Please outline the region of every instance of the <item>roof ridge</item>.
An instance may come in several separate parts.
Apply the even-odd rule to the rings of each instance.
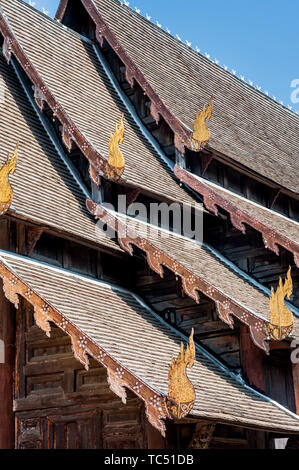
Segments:
[[[268,91],[263,92],[260,88],[262,87],[256,87],[248,81],[247,83],[242,73],[239,78],[233,68],[231,73],[226,66],[222,66],[218,63],[214,61],[210,58],[209,54],[205,55],[200,52],[201,51],[195,49],[186,43],[174,36],[171,32],[167,31],[150,20],[146,17],[141,14],[141,10],[137,9],[133,10],[133,8],[129,6],[129,2],[125,0],[124,1],[118,0],[110,0],[126,8],[138,18],[140,18],[156,29],[174,40],[178,44],[182,45],[186,50],[192,53],[196,56],[197,55],[201,56],[207,63],[212,64],[217,67],[222,71],[226,72],[229,76],[233,77],[241,84],[245,86],[251,90],[257,93],[272,103],[277,105],[280,108],[294,116],[299,118],[299,110],[297,111],[290,109],[289,104],[288,106],[284,105],[282,101],[279,101],[270,96]]]
[[[21,66],[29,77],[34,87],[40,91],[43,88],[41,99],[37,99],[38,105],[42,110],[45,102],[54,110],[55,107],[57,117],[62,125],[61,133],[63,141],[68,149],[71,147],[73,140],[78,146],[89,162],[98,172],[103,174],[107,173],[107,164],[114,174],[115,171],[108,162],[106,156],[99,152],[95,144],[91,143],[82,130],[75,124],[61,105],[52,91],[47,85],[41,75],[36,69],[32,62],[28,57],[15,30],[11,25],[7,15],[4,10],[0,5],[0,29],[4,39],[4,45],[8,40],[9,46],[7,49],[5,57],[9,64],[12,54],[16,56]],[[22,0],[10,0],[12,3],[16,1],[24,5],[29,11],[29,5]],[[32,11],[49,18],[37,10],[31,7]],[[24,67],[24,62],[28,63],[29,67]],[[51,20],[55,24],[59,25],[55,20]],[[89,44],[93,44],[91,41]]]
[[[124,105],[128,113],[135,123],[144,137],[151,146],[154,154],[160,158],[170,170],[170,174],[178,185],[182,185],[185,191],[192,194],[196,203],[203,205],[199,194],[186,184],[179,181],[174,172],[175,163],[167,156],[157,141],[143,123],[134,106],[127,96],[121,88],[108,63],[101,51],[96,43],[94,43],[93,48],[98,60],[111,84]]]

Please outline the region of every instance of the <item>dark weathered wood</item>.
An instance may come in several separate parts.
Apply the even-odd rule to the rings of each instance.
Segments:
[[[14,320],[11,305],[4,296],[2,286],[2,280],[0,280],[0,334],[1,348],[4,353],[4,357],[0,357],[1,360],[0,365],[0,449],[14,448],[14,430],[13,407],[13,390],[14,352]],[[6,218],[0,221],[0,249],[9,249],[9,223]]]
[[[222,221],[218,218],[213,220],[204,220],[204,226],[205,230],[204,237],[204,241],[206,241],[217,249],[227,258],[252,277],[269,289],[273,286],[277,286],[280,277],[285,277],[289,267],[292,267],[293,290],[292,301],[295,305],[299,305],[299,269],[295,266],[292,254],[281,248],[278,256],[265,248],[260,235],[248,227],[245,235],[233,227],[230,221]]]
[[[31,256],[32,252],[34,249],[36,244],[40,238],[45,229],[44,227],[38,227],[34,228],[28,228],[27,231],[27,255],[30,256]]]
[[[290,351],[286,350],[274,350],[276,351],[271,351],[269,356],[265,356],[264,365],[265,389],[266,394],[287,408],[296,413],[296,408],[292,368],[292,364],[290,360]]]
[[[188,335],[193,327],[196,339],[206,346],[217,356],[232,367],[240,367],[239,334],[238,329],[232,331],[227,325],[220,321],[216,312],[214,303],[202,294],[199,305],[192,299],[184,294],[174,274],[166,270],[163,280],[148,267],[147,263],[144,262],[138,266],[136,286],[139,294],[168,322],[175,325]]]

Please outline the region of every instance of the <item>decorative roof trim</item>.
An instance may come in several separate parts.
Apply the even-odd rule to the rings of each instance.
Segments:
[[[152,388],[117,361],[56,309],[36,292],[2,259],[0,259],[0,276],[3,281],[3,290],[6,297],[14,305],[16,309],[19,307],[19,295],[31,304],[34,308],[34,318],[37,325],[50,337],[51,328],[50,321],[66,333],[71,339],[73,353],[76,359],[82,363],[87,371],[89,368],[89,362],[88,355],[92,357],[104,367],[107,369],[108,382],[111,389],[116,394],[126,403],[126,388],[130,390],[145,402],[146,410],[146,414],[149,421],[165,438],[166,429],[164,421],[168,416],[165,411],[165,407],[164,403],[166,399],[164,394]],[[157,402],[161,405],[160,409],[152,404]],[[142,385],[136,388],[136,384]]]
[[[26,263],[38,266],[44,266],[50,268],[52,272],[61,273],[67,277],[76,278],[87,281],[93,285],[100,285],[104,286],[108,289],[112,289],[126,294],[130,294],[141,306],[157,319],[171,331],[187,344],[189,340],[188,336],[177,330],[173,326],[169,324],[147,305],[144,300],[134,293],[125,288],[121,287],[117,285],[113,285],[106,281],[93,279],[85,275],[76,273],[69,270],[50,265],[44,262],[35,260],[31,258],[26,258]],[[255,390],[246,383],[240,374],[237,375],[229,369],[209,352],[196,342],[194,348],[218,367],[222,371],[229,377],[242,386],[251,393],[264,400],[271,403],[282,411],[287,415],[299,421],[299,416],[289,410],[279,403],[267,396]],[[10,266],[9,261],[2,259],[2,252],[6,258],[19,259],[25,258],[21,255],[0,250],[0,277],[3,278],[3,274],[1,270],[2,266],[10,272],[10,277],[14,285],[15,281],[20,282],[27,292],[28,284],[24,282]],[[223,419],[223,416],[219,419],[211,413],[211,415],[204,415],[205,419],[210,419],[219,423],[230,424],[232,421]],[[100,358],[96,355],[92,355],[90,351],[86,352],[93,357],[105,367],[106,367],[101,361],[105,358]],[[61,314],[62,319],[65,319],[68,323],[74,327],[77,332],[82,335],[81,330],[75,326]],[[234,424],[247,425],[246,420],[237,420],[234,418]],[[151,392],[154,391],[155,395],[166,397],[160,393],[156,388],[150,388]],[[122,398],[125,398],[125,390],[117,388]],[[43,302],[45,301],[29,287],[30,291],[40,300]],[[99,356],[105,353],[103,349],[99,348]],[[193,410],[190,414],[202,419],[203,416],[195,415]],[[32,303],[34,297],[32,294],[31,299],[25,298]],[[260,424],[256,429],[264,429]],[[16,297],[19,293],[20,296],[25,297],[18,291]],[[133,393],[140,397],[134,389]],[[271,426],[272,431],[278,430]],[[148,408],[145,413],[148,415]],[[52,323],[57,323],[51,319]],[[108,381],[111,381],[108,375]],[[150,408],[150,411],[156,412]],[[151,413],[150,418],[152,419]]]
[[[152,270],[163,277],[163,266],[168,268],[177,276],[181,277],[183,290],[189,296],[199,304],[199,291],[204,293],[208,297],[215,302],[220,319],[233,329],[234,325],[233,316],[243,323],[248,326],[254,343],[268,354],[270,347],[267,340],[266,327],[270,322],[262,318],[221,291],[194,273],[151,243],[146,239],[140,236],[121,221],[111,212],[105,209],[88,198],[86,202],[87,208],[94,217],[100,220],[103,219],[105,224],[117,232],[120,246],[131,255],[133,255],[133,244],[147,254],[147,261]]]
[[[142,122],[134,106],[128,97],[125,93],[121,88],[106,59],[100,49],[98,44],[93,44],[93,48],[96,55],[110,82],[126,109],[133,119],[138,128],[144,137],[162,161],[173,171],[174,163],[165,155],[157,141],[152,135]]]
[[[3,54],[9,64],[13,53],[23,70],[34,85],[34,95],[35,101],[41,111],[43,111],[45,101],[62,125],[62,140],[70,153],[73,141],[75,143],[99,175],[109,179],[107,172],[107,167],[111,167],[108,163],[107,158],[97,151],[94,147],[77,127],[57,100],[28,58],[12,30],[2,8],[0,8],[0,31],[4,38],[3,45]],[[111,174],[115,174],[115,180],[119,179],[113,168],[110,168]]]
[[[95,24],[96,28],[96,37],[101,46],[103,43],[103,38],[105,38],[115,52],[120,57],[126,68],[126,78],[129,84],[133,87],[135,79],[147,95],[151,102],[151,114],[158,123],[161,115],[173,131],[175,135],[175,146],[181,153],[185,153],[185,147],[192,149],[190,138],[192,131],[185,126],[181,121],[174,116],[152,87],[141,71],[139,70],[134,62],[119,42],[116,36],[100,14],[92,0],[81,0],[88,13]],[[57,20],[62,21],[68,2],[68,0],[62,0],[59,6],[56,16]]]
[[[18,156],[18,144],[17,144],[13,153],[12,156],[8,155],[6,160],[2,167],[0,164],[0,216],[6,213],[9,209],[11,205],[13,198],[13,189],[10,183],[10,179],[9,178],[10,174],[14,174],[16,169]]]
[[[241,231],[244,235],[246,232],[246,224],[250,226],[262,234],[263,240],[265,247],[273,251],[279,257],[279,249],[278,244],[287,250],[293,253],[296,266],[299,267],[299,245],[285,236],[279,233],[255,217],[240,209],[233,203],[229,201],[212,189],[208,187],[205,183],[199,180],[196,176],[177,165],[174,168],[174,172],[177,178],[189,186],[198,193],[204,197],[204,204],[206,208],[216,215],[218,215],[218,210],[217,205],[229,213],[231,221],[234,227]]]

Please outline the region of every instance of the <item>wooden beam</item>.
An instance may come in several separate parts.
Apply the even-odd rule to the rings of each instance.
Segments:
[[[152,450],[157,449],[165,449],[166,447],[166,440],[157,429],[155,429],[147,420],[146,422],[146,428],[147,444],[147,448]]]
[[[14,321],[10,304],[6,299],[3,292],[1,279],[0,284],[0,337],[2,349],[0,368],[0,449],[9,449],[14,448],[14,425],[13,402],[13,386],[14,364]],[[0,249],[9,250],[9,223],[7,219],[0,220]]]
[[[241,325],[240,330],[240,347],[241,363],[247,380],[250,385],[263,392],[265,391],[264,364],[264,354],[252,341],[247,325]]]
[[[193,435],[191,441],[189,445],[189,449],[208,449],[211,440],[215,429],[215,424],[207,422],[198,422],[195,427]]]
[[[213,160],[214,156],[215,155],[211,153],[209,154],[202,153],[201,157],[201,161],[202,171],[201,176],[204,176],[209,167]]]

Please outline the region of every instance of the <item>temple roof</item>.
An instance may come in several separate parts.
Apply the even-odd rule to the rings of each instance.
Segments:
[[[229,213],[233,225],[244,233],[246,232],[246,225],[250,226],[258,231],[262,233],[265,246],[279,255],[278,244],[294,254],[295,262],[299,268],[299,223],[281,214],[243,197],[210,181],[176,166],[174,170],[176,176],[204,197],[204,202],[207,209],[216,214],[218,213],[218,207],[223,209]]]
[[[1,104],[0,121],[0,163],[4,162],[7,152],[11,154],[17,142],[19,141],[17,170],[11,178],[13,189],[13,199],[10,214],[29,220],[37,225],[53,228],[64,233],[91,241],[119,251],[119,246],[102,233],[96,233],[94,222],[86,210],[85,203],[86,196],[80,186],[65,164],[42,126],[12,68],[6,64],[1,56],[0,65],[1,85],[4,91],[5,103]]]
[[[168,390],[168,372],[171,356],[179,354],[181,341],[187,341],[186,337],[167,324],[134,294],[118,287],[82,276],[16,255],[0,251],[0,276],[4,281],[4,291],[10,301],[17,305],[18,293],[34,306],[36,323],[49,334],[51,321],[71,336],[75,356],[88,368],[88,356],[92,356],[108,370],[108,379],[113,390],[125,401],[125,388],[129,388],[145,402],[150,420],[162,433],[165,429],[161,420],[165,418],[160,405]],[[195,366],[187,373],[195,388],[196,398],[190,417],[211,419],[222,423],[247,426],[259,429],[295,433],[299,433],[299,417],[280,405],[250,388],[240,377],[233,374],[210,354],[197,345]],[[115,335],[115,324],[119,326]]]
[[[122,183],[142,189],[146,192],[171,201],[177,201],[194,204],[193,198],[178,185],[172,172],[148,140],[143,134],[112,85],[99,60],[100,52],[91,41],[82,37],[32,8],[20,0],[2,0],[1,5],[4,15],[0,26],[11,38],[12,49],[28,74],[26,64],[30,64],[29,74],[36,87],[41,102],[46,101],[58,117],[62,116],[62,131],[65,144],[74,139],[84,154],[90,156],[97,170],[104,170],[107,157],[110,137],[124,112],[125,137],[121,150],[125,157],[125,170],[122,176]],[[17,44],[14,51],[15,39]]]
[[[119,245],[95,227],[94,221],[86,209],[86,199],[91,197],[66,155],[58,138],[51,133],[42,110],[45,101],[60,121],[63,143],[71,150],[73,140],[99,174],[105,176],[109,138],[124,113],[125,139],[121,147],[127,164],[119,183],[138,189],[159,199],[201,206],[194,197],[180,186],[180,179],[203,196],[207,209],[217,214],[217,205],[230,213],[232,223],[242,231],[249,225],[262,232],[266,246],[277,252],[277,243],[293,252],[298,265],[298,224],[192,174],[192,184],[177,174],[157,144],[143,126],[113,78],[100,50],[94,43],[33,9],[20,0],[1,0],[0,29],[4,37],[4,55],[13,64],[9,66],[0,57],[0,72],[6,97],[0,115],[0,162],[19,140],[19,158],[16,172],[12,179],[14,196],[9,214],[68,235],[124,253],[133,254],[134,245],[145,252],[150,268],[162,276],[165,266],[181,279],[183,290],[197,302],[202,293],[215,302],[219,317],[232,328],[236,319],[248,326],[255,344],[268,352],[270,343],[264,328],[269,324],[269,291],[240,270],[211,247],[104,209],[89,199],[88,208],[96,216],[103,210],[108,227],[116,221]],[[87,367],[90,355],[107,368],[110,387],[125,401],[125,388],[129,388],[144,401],[150,421],[163,433],[165,416],[158,406],[167,395],[169,363],[172,355],[178,355],[181,341],[187,338],[165,322],[133,293],[113,285],[12,254],[0,251],[0,271],[6,296],[17,306],[19,293],[34,306],[36,323],[49,335],[52,321],[71,336],[75,356]],[[210,127],[212,132],[211,148],[297,193],[298,118],[228,74],[115,0],[81,0],[85,6],[95,5],[121,44],[154,89],[163,106],[156,102],[160,115],[164,106],[186,131],[191,131],[196,112],[214,95],[215,111]],[[299,418],[280,405],[253,390],[197,344],[195,365],[188,375],[196,389],[196,400],[191,414],[193,418],[205,418],[228,424],[242,425],[258,429],[299,433]],[[16,66],[17,60],[34,85],[36,102],[31,94]],[[295,315],[292,336],[299,338],[299,310],[287,303]],[[124,225],[128,231],[122,237],[119,226]]]
[[[31,78],[42,77],[58,99],[55,106],[72,117],[72,121],[87,132],[89,141],[93,135],[102,151],[107,150],[109,135],[122,112],[126,115],[126,137],[124,145],[124,153],[128,159],[126,178],[137,177],[131,184],[161,196],[184,202],[193,200],[172,177],[169,170],[154,149],[148,147],[149,142],[136,127],[136,122],[111,83],[91,42],[41,14],[19,0],[4,0],[5,14],[1,21],[1,26],[9,36],[10,47]],[[36,141],[28,125],[26,132],[32,135],[26,139],[27,151],[34,160],[21,156],[20,167],[17,171],[13,207],[16,213],[39,223],[57,227],[80,236],[119,250],[119,246],[95,228],[83,205],[84,197],[79,188],[81,182],[72,177],[51,143],[34,113],[29,111],[28,104],[22,115],[28,114],[28,121],[35,120],[33,124],[46,146],[35,155]],[[254,329],[256,333],[255,340],[260,347],[266,348],[260,329],[263,321],[269,321],[269,293],[247,276],[209,247],[199,245],[190,240],[169,234],[167,239],[161,238],[159,232],[154,241],[156,248],[171,258],[174,272],[177,264],[184,272],[184,284],[191,297],[198,301],[198,291],[202,291],[216,302],[220,317],[232,326],[231,312]],[[235,224],[240,209],[263,222],[268,221],[283,237],[288,233],[296,244],[297,224],[289,220],[285,231],[281,224],[285,218],[236,196],[217,188],[217,194],[234,205],[230,214]],[[14,129],[23,138],[24,118],[19,118]],[[198,182],[214,191],[212,184],[195,177]],[[17,112],[16,105],[12,99],[9,110],[14,116]],[[52,164],[48,153],[51,149],[56,161]],[[212,198],[209,210],[215,209],[217,202]],[[25,108],[25,94],[18,87],[18,93],[22,93]],[[7,73],[7,66],[2,62],[3,70]],[[81,71],[82,67],[86,71],[83,79]],[[45,98],[45,88],[39,90]],[[14,146],[6,139],[10,150]],[[51,186],[44,184],[49,180],[53,181]],[[293,332],[297,335],[297,321]],[[25,51],[27,63],[23,63]],[[42,210],[44,204],[49,210]],[[75,213],[70,217],[72,208]],[[7,115],[3,127],[7,124]],[[69,181],[65,183],[65,174]],[[81,97],[75,101],[74,96]],[[126,250],[127,246],[120,244]]]
[[[193,123],[196,115],[213,95],[214,99],[213,116],[209,124],[211,135],[210,148],[274,182],[296,193],[298,192],[297,176],[299,169],[298,148],[299,118],[257,90],[251,87],[207,59],[147,20],[117,0],[81,0],[85,7],[99,29],[99,35],[104,36],[127,66],[127,75],[131,81],[135,78],[146,92],[150,89],[157,112],[161,114],[178,136],[185,138],[193,128]],[[62,0],[58,15],[62,17],[68,0]]]
[[[87,206],[92,214],[115,229],[118,234],[119,243],[125,250],[132,254],[132,247],[136,246],[146,253],[148,262],[151,268],[163,277],[163,267],[168,268],[181,278],[183,288],[189,296],[198,302],[201,292],[214,301],[221,319],[233,328],[235,317],[249,326],[254,342],[263,349],[267,350],[269,346],[266,342],[267,336],[264,331],[264,327],[269,323],[270,315],[269,303],[270,291],[247,275],[224,257],[216,250],[206,244],[185,237],[153,226],[138,220],[105,210],[100,206],[88,201]],[[289,308],[295,313],[292,336],[299,337],[299,312],[297,308],[289,304]]]

